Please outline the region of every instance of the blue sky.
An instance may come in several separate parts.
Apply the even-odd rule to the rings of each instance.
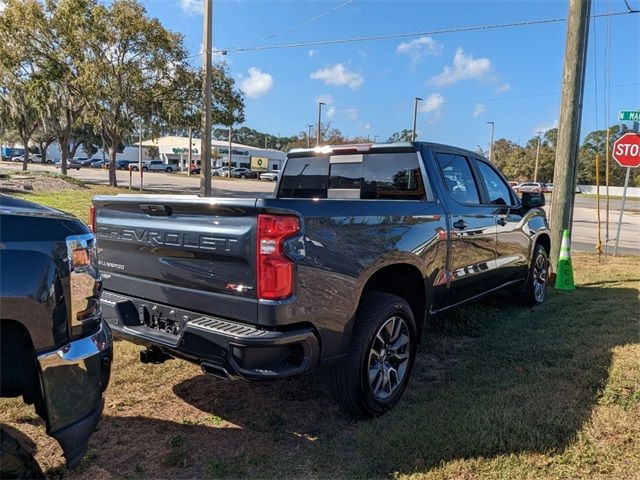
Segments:
[[[275,134],[292,135],[304,130],[307,124],[316,122],[318,98],[327,102],[322,119],[351,136],[362,135],[383,140],[399,129],[411,127],[414,96],[423,97],[418,120],[419,139],[448,143],[472,149],[479,145],[486,150],[489,140],[488,120],[496,123],[496,138],[504,137],[524,143],[538,130],[553,127],[558,120],[566,23],[560,23],[475,32],[452,33],[337,45],[232,53],[225,57],[234,78],[246,93],[246,126]],[[269,36],[280,32],[344,3],[340,0],[324,1],[214,0],[214,45],[218,48],[271,45],[389,34],[430,31],[460,27],[567,17],[567,2],[519,1],[354,1],[300,28],[265,40]],[[617,122],[617,110],[640,108],[640,14],[596,19],[591,25],[582,131],[587,132]],[[202,0],[147,0],[144,6],[166,26],[185,35],[185,44],[194,55],[200,51],[203,18],[199,11]],[[607,24],[611,29],[609,55],[611,84],[609,106],[605,112],[605,60]],[[592,13],[625,11],[623,0],[593,2]],[[640,9],[640,0],[630,0],[633,7]]]

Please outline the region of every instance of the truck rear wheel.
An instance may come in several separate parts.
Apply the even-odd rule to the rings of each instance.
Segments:
[[[0,428],[0,478],[5,479],[44,479],[45,477],[39,465],[31,453],[24,448],[19,441],[7,432],[4,428]]]
[[[407,302],[398,296],[382,292],[369,292],[363,296],[356,319],[356,323],[347,355],[345,359],[331,369],[329,376],[332,392],[337,402],[354,417],[359,418],[378,416],[392,408],[399,400],[408,382],[414,362],[417,341],[415,320],[412,311]]]

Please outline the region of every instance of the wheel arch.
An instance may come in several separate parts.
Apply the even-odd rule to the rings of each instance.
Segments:
[[[381,291],[399,296],[405,300],[411,308],[416,322],[417,336],[419,342],[424,324],[426,307],[426,292],[424,278],[423,274],[417,266],[407,263],[395,263],[381,268],[374,272],[367,280],[360,294],[358,302],[360,302],[365,294],[372,291]]]

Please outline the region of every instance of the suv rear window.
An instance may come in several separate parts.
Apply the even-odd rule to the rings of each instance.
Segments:
[[[280,187],[279,198],[335,198],[405,200],[421,200],[425,197],[424,183],[418,161],[417,152],[404,152],[402,153],[381,153],[350,155],[339,155],[328,157],[294,157],[287,160]]]

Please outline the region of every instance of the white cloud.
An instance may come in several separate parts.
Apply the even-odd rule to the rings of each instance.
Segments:
[[[360,123],[358,126],[358,130],[366,131],[370,130],[371,126],[371,124],[369,123]]]
[[[445,66],[442,72],[429,80],[429,84],[437,86],[446,86],[451,85],[463,80],[482,77],[488,74],[491,69],[491,61],[487,58],[480,58],[474,59],[472,55],[465,55],[462,48],[457,48],[452,65]]]
[[[509,83],[504,83],[498,87],[498,93],[502,93],[507,91],[510,90],[511,86]]]
[[[441,52],[442,48],[442,44],[428,36],[424,36],[408,42],[404,42],[399,45],[396,50],[396,55],[408,55],[411,60],[412,65],[414,66],[424,59],[428,55],[435,55]]]
[[[557,118],[552,122],[547,122],[539,125],[532,129],[533,133],[537,134],[537,132],[542,131],[543,133],[554,128],[558,128],[558,120]]]
[[[473,114],[474,117],[477,117],[484,113],[486,111],[486,107],[484,104],[480,103],[476,104]]]
[[[181,9],[186,13],[190,15],[199,15],[203,14],[203,2],[200,0],[179,0],[179,5]]]
[[[439,93],[433,93],[423,101],[419,105],[419,111],[423,113],[428,113],[435,112],[441,109],[445,101],[443,96]]]
[[[308,56],[311,58],[315,57],[318,53],[318,51],[314,49],[312,49],[308,51]]]
[[[326,111],[326,115],[324,115],[328,118],[331,118],[335,116],[336,112],[336,108],[333,106],[329,106]]]
[[[272,88],[274,81],[271,75],[255,67],[252,67],[248,69],[249,77],[243,79],[240,83],[241,90],[250,98],[257,98],[267,93]]]
[[[336,65],[318,70],[310,74],[310,78],[323,81],[326,85],[347,85],[352,91],[360,87],[364,81],[363,76],[354,72],[348,71],[342,63],[335,64]]]

